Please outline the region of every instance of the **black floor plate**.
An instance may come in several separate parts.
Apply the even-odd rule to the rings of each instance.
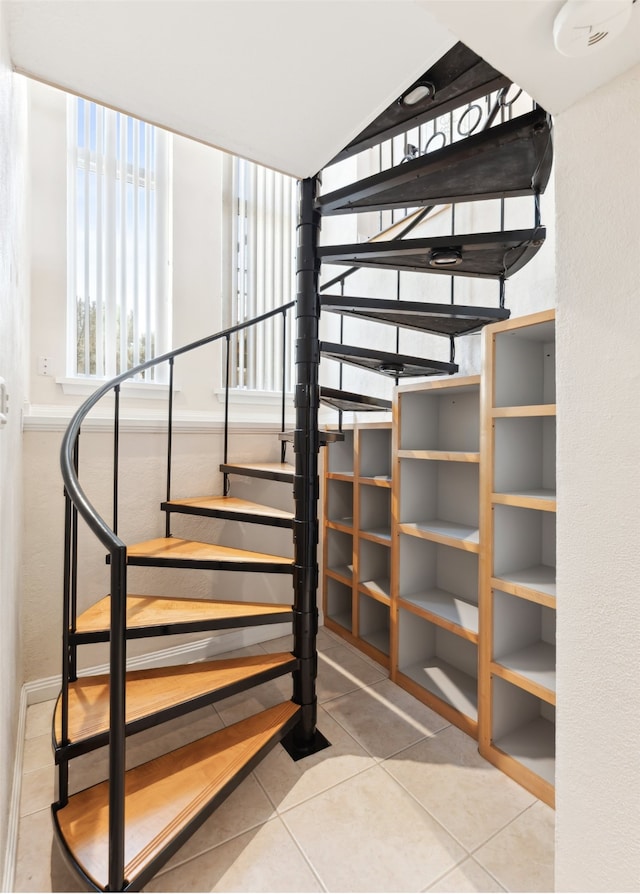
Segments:
[[[314,754],[326,748],[332,745],[321,732],[316,729],[313,741],[308,747],[303,750],[299,748],[294,739],[295,729],[287,733],[280,742],[293,761],[297,761]]]
[[[445,336],[459,336],[479,331],[487,324],[508,319],[511,312],[505,308],[490,308],[420,302],[399,301],[392,299],[371,299],[367,298],[323,295],[321,299],[322,308],[327,311],[357,318],[370,320]]]

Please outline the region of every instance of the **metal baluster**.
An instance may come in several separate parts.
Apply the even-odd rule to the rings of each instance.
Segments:
[[[228,435],[229,413],[229,392],[230,370],[230,335],[227,333],[225,337],[226,345],[226,363],[225,386],[225,403],[224,426],[224,440],[223,459],[225,465],[228,460]],[[226,496],[229,492],[229,475],[225,472],[223,475],[223,494]]]
[[[63,648],[61,704],[61,728],[60,745],[64,748],[68,743],[68,714],[70,671],[70,643],[69,628],[71,592],[72,514],[72,504],[65,487],[64,492],[65,502],[63,588]],[[68,802],[68,759],[63,759],[60,763],[58,769],[58,804],[63,808]]]
[[[125,697],[126,667],[126,547],[113,548],[110,553],[111,571],[110,666],[109,777],[109,891],[120,891],[124,888],[125,842],[125,775],[126,753],[125,723],[126,701]]]
[[[118,531],[118,503],[119,481],[119,416],[120,394],[120,386],[119,384],[114,387],[115,398],[114,415],[114,460],[113,503],[113,531],[116,535]]]
[[[168,410],[167,449],[166,499],[168,503],[171,498],[171,483],[172,449],[173,417],[173,397],[174,375],[174,356],[169,359],[169,387]],[[168,539],[171,535],[171,513],[167,510],[165,522],[165,535]]]
[[[78,579],[78,511],[74,504],[71,513],[71,611],[70,617],[71,625],[71,631],[75,634],[77,623],[77,601]],[[69,658],[70,662],[69,672],[71,681],[75,681],[77,677],[77,645],[73,642],[70,648]],[[77,477],[79,469],[79,432],[74,444],[73,459],[74,467]]]
[[[286,362],[287,358],[286,343],[287,321],[287,312],[283,310],[282,355],[282,394],[281,417],[281,431],[284,435],[285,429],[285,412],[286,390]],[[284,463],[286,458],[286,441],[283,439],[281,443],[281,463]]]

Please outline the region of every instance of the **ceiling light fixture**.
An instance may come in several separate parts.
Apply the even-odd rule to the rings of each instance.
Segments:
[[[415,84],[406,94],[405,94],[400,98],[400,103],[405,106],[413,106],[428,98],[432,99],[435,94],[435,89],[432,83],[426,82]]]
[[[460,251],[456,249],[433,251],[430,256],[429,261],[429,265],[432,267],[447,267],[456,266],[462,262],[462,255]]]
[[[554,44],[558,52],[567,57],[579,57],[589,54],[598,48],[609,45],[624,29],[629,21],[635,0],[568,0],[557,15],[554,22],[553,33]]]

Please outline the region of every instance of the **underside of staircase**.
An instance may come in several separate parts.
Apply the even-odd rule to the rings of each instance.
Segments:
[[[62,688],[54,711],[52,738],[58,773],[58,797],[52,808],[56,836],[70,864],[89,887],[96,890],[140,890],[272,748],[281,742],[295,761],[330,745],[316,726],[319,449],[340,436],[344,412],[390,412],[392,401],[369,392],[359,393],[342,387],[343,369],[379,375],[396,385],[399,379],[456,374],[454,342],[510,315],[504,304],[505,281],[531,260],[545,241],[538,200],[549,179],[552,161],[551,118],[539,107],[514,119],[507,113],[509,80],[466,47],[458,43],[331,161],[333,165],[443,116],[466,113],[477,100],[494,97],[483,128],[433,151],[407,153],[401,162],[335,191],[321,193],[318,176],[300,183],[297,260],[295,430],[280,434],[280,461],[230,462],[220,464],[223,488],[176,499],[170,489],[171,450],[169,434],[167,494],[159,507],[159,529],[143,542],[123,543],[115,521],[108,525],[93,507],[80,484],[78,440],[83,419],[102,396],[119,390],[121,382],[152,365],[167,361],[205,342],[229,337],[228,330],[141,365],[100,388],[78,411],[65,435],[61,455],[65,494],[65,565]],[[291,677],[291,699],[134,768],[126,769],[127,738],[180,716],[187,725],[191,712],[271,680]],[[127,669],[128,640],[275,625],[289,623],[294,636],[292,651],[133,670]],[[430,274],[491,280],[498,284],[496,307],[346,295],[344,286],[353,272],[365,268]],[[530,228],[418,236],[417,230],[437,206],[507,200],[530,195],[535,216]],[[293,588],[289,602],[235,601],[233,585],[222,600],[191,597],[188,570],[290,575]],[[236,523],[255,532],[257,543],[264,526],[292,530],[292,550],[283,555],[178,536],[186,516]],[[111,585],[86,611],[78,612],[79,518],[105,547]],[[401,216],[368,242],[319,246],[319,233],[323,216],[392,211]],[[184,589],[169,596],[127,593],[127,568],[184,569]],[[106,745],[109,749],[109,775],[103,782],[71,795],[69,781],[74,759]],[[396,350],[342,342],[343,319],[395,328]],[[290,508],[276,508],[235,495],[237,478],[284,487],[291,493]],[[445,356],[433,360],[400,350],[400,333],[406,329],[441,338]],[[109,644],[109,673],[91,676],[78,674],[78,648],[96,643]],[[320,339],[320,312],[341,323],[340,340]],[[320,384],[320,358],[340,368],[340,387]],[[320,402],[338,413],[338,430],[319,431],[318,418]],[[319,287],[321,264],[342,271]],[[117,468],[117,416],[114,441]]]

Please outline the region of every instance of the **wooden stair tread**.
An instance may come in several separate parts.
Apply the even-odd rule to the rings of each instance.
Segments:
[[[258,676],[277,676],[296,666],[296,659],[289,653],[284,652],[172,666],[131,671],[127,673],[126,694],[126,724],[135,724],[182,705],[246,681],[252,681]],[[72,744],[94,738],[109,731],[109,674],[78,678],[69,685],[69,722],[68,737]],[[57,700],[54,718],[55,743],[58,748],[61,743],[61,699]]]
[[[246,463],[227,463],[221,464],[220,469],[223,473],[244,475],[250,477],[257,477],[274,480],[288,482],[294,482],[295,467],[292,463],[282,462],[248,462]]]
[[[285,557],[214,544],[171,537],[161,537],[129,546],[127,550],[128,564],[165,565],[171,567],[187,566],[205,568],[235,567],[241,571],[252,567],[256,570],[263,568],[274,570],[293,570],[293,559]]]
[[[171,855],[180,843],[179,837],[190,825],[197,826],[230,791],[233,780],[248,774],[256,761],[294,725],[299,709],[296,704],[285,702],[128,771],[125,778],[125,879],[131,884],[138,878],[137,889]],[[108,783],[104,782],[69,797],[69,802],[55,813],[57,832],[76,861],[99,889],[106,889],[108,882]]]
[[[263,521],[277,521],[288,525],[292,524],[294,516],[293,512],[272,507],[236,497],[221,496],[201,496],[163,502],[160,508],[174,512],[184,512],[233,519]]]
[[[241,603],[230,601],[179,598],[129,594],[127,598],[127,630],[158,627],[164,629],[181,625],[202,625],[200,629],[215,629],[219,626],[233,626],[234,621],[252,620],[258,624],[258,618],[273,616],[289,616],[292,610],[290,605],[266,603]],[[108,595],[81,614],[77,619],[76,632],[81,635],[108,633],[110,625],[110,596]]]

